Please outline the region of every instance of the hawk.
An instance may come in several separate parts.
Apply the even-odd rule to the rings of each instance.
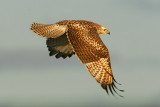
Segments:
[[[108,88],[112,94],[116,93],[117,94],[121,97],[123,97],[116,92],[116,89],[120,91],[124,91],[117,88],[115,84],[116,83],[120,85],[122,84],[117,83],[113,76],[111,65],[109,52],[107,48],[102,41],[98,35],[109,34],[111,33],[104,27],[100,25],[93,22],[82,20],[64,20],[53,24],[44,24],[34,23],[32,24],[30,29],[32,30],[40,36],[46,37],[47,38],[46,43],[49,51],[50,51],[49,55],[51,56],[55,55],[56,59],[61,57],[65,59],[66,57],[70,57],[75,54],[78,58],[83,64],[86,64],[86,67],[91,75],[95,78],[97,82],[101,84],[102,88],[105,89],[109,95]]]

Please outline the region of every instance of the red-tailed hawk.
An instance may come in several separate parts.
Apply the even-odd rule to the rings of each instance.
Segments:
[[[115,89],[117,89],[120,91],[124,91],[118,89],[115,84],[115,82],[117,83],[114,78],[113,75],[110,60],[109,52],[108,50],[100,38],[99,35],[106,34],[110,34],[110,32],[104,27],[98,24],[89,21],[79,20],[65,20],[59,22],[55,24],[45,24],[33,23],[31,26],[31,30],[32,30],[39,35],[47,38],[47,39],[46,43],[49,51],[50,51],[49,55],[51,56],[55,55],[56,59],[57,58],[63,57],[61,58],[71,57],[74,53],[84,65],[85,64],[90,74],[95,78],[97,82],[101,84],[102,88],[106,90],[107,94],[108,92],[108,88],[114,96],[114,92],[118,94],[118,95],[122,97],[122,96],[117,93]]]

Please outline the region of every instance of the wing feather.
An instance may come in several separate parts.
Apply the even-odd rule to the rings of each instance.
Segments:
[[[63,34],[62,36],[55,38],[48,38],[46,41],[47,46],[49,51],[50,51],[50,55],[49,53],[50,56],[56,55],[56,59],[57,58],[63,57],[65,59],[67,56],[70,57],[74,54],[74,52],[71,45],[70,45],[68,40],[66,34]]]
[[[95,61],[101,58],[109,56],[108,55],[108,50],[103,43],[100,38],[97,32],[96,28],[89,28],[86,30],[85,31],[86,27],[83,28],[83,25],[81,28],[83,29],[78,29],[77,31],[77,24],[74,29],[74,26],[68,30],[67,35],[68,38],[73,47],[75,52],[76,52],[76,54],[82,63],[86,63]],[[93,32],[88,32],[88,31],[92,31]]]
[[[67,28],[67,25],[52,24],[44,24],[34,23],[32,24],[30,29],[34,31],[32,32],[34,32],[41,36],[48,38],[56,38],[62,35],[66,32]]]
[[[82,25],[76,23],[76,26],[73,25],[69,26],[67,33],[67,36],[76,54],[82,63],[86,64],[86,67],[91,75],[95,78],[97,82],[101,84],[102,88],[106,90],[107,93],[108,91],[108,87],[112,94],[113,94],[114,89],[112,89],[117,86],[114,86],[113,83],[114,85],[114,79],[110,62],[110,58],[108,50],[100,38],[95,27],[86,26]],[[113,88],[111,87],[113,86]]]

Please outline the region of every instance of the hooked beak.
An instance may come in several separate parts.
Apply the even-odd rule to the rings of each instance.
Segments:
[[[106,33],[110,35],[110,32]]]
[[[110,31],[107,29],[105,29],[105,34],[109,34],[110,36]]]

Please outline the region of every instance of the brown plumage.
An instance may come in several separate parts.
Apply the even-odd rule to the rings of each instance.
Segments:
[[[59,22],[55,24],[51,24],[47,25],[48,24],[43,24],[33,23],[31,26],[31,30],[32,30],[39,35],[47,38],[47,45],[48,49],[50,52],[50,56],[55,55],[56,55],[56,58],[64,57],[62,58],[70,57],[74,54],[76,54],[76,55],[83,64],[86,64],[86,66],[90,74],[95,78],[97,82],[101,84],[102,88],[106,90],[107,94],[108,92],[108,88],[114,96],[114,92],[118,94],[118,95],[122,97],[122,96],[117,93],[115,89],[118,89],[119,91],[123,91],[124,90],[119,90],[115,85],[115,81],[117,83],[114,78],[112,72],[109,53],[108,50],[100,38],[99,35],[106,34],[110,34],[110,32],[104,27],[98,24],[89,21],[79,20],[65,20]]]

